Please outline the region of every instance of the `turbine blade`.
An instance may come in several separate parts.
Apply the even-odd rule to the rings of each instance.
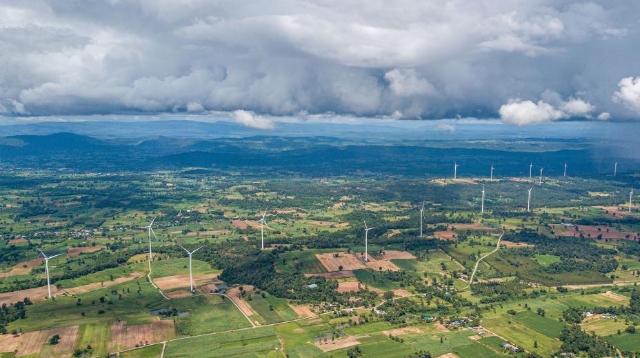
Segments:
[[[158,239],[153,229],[151,227],[150,229],[151,233],[152,233],[156,240],[158,240]]]
[[[152,226],[154,222],[157,217],[158,216],[154,217],[150,224],[149,225],[150,228]]]
[[[179,245],[185,252],[189,253],[189,251],[181,245]]]
[[[192,253],[192,254],[201,249],[202,248],[204,247],[202,246],[199,247],[190,253]]]

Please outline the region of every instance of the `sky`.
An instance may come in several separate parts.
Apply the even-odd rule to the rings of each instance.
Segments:
[[[170,0],[96,0],[86,1],[0,0],[0,116],[9,117],[172,114],[207,115],[224,112],[241,125],[265,130],[274,129],[274,118],[367,117],[390,119],[415,119],[470,118],[493,119],[517,126],[563,121],[639,121],[640,113],[640,2],[623,0],[593,1],[533,0],[476,0],[472,1],[412,0],[383,1],[371,0],[276,0],[262,1]]]

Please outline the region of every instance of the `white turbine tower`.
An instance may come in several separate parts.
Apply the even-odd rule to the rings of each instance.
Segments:
[[[530,206],[531,196],[532,188],[530,188],[529,190],[528,188],[528,193],[527,208],[527,212],[530,212]]]
[[[485,193],[485,186],[483,183],[482,191],[481,208],[481,212],[483,215],[484,211],[484,207]]]
[[[423,200],[422,207],[420,210],[420,236],[422,239],[423,235],[423,215],[425,203]],[[366,223],[365,224],[366,226]]]
[[[265,208],[265,210],[262,215],[261,219],[259,219],[259,221],[261,224],[261,249],[264,249],[264,226],[266,223],[265,218],[267,210]]]
[[[151,272],[152,251],[151,244],[151,235],[153,234],[157,241],[157,235],[156,237],[154,230],[153,232],[152,226],[156,218],[155,216],[154,218],[146,228],[148,229],[148,234],[149,254],[149,272]]]
[[[564,164],[564,171],[563,176],[566,177],[567,165],[566,161]]]
[[[529,168],[530,169],[529,173],[529,175],[530,173],[529,178],[532,178],[532,163],[531,161]]]
[[[369,261],[368,258],[368,234],[369,230],[376,229],[373,227],[367,227],[366,223],[367,222],[363,220],[365,227],[365,263]]]
[[[454,163],[454,179],[457,179],[457,167],[460,166],[456,163]]]
[[[52,298],[51,293],[50,283],[49,264],[49,260],[59,256],[63,254],[64,253],[57,254],[52,256],[48,256],[44,254],[44,252],[38,249],[38,250],[44,258],[45,260],[45,269],[47,278],[48,298],[50,299]]]
[[[545,168],[541,168],[540,171],[539,185],[540,184],[542,184],[542,179],[543,169]]]
[[[632,210],[632,201],[633,193],[633,189],[631,189],[630,193],[629,202],[629,206],[628,211],[631,212]]]
[[[187,249],[180,245],[181,248],[188,254],[189,258],[189,263],[190,283],[190,290],[193,294],[194,290],[193,286],[192,266],[192,255],[197,251],[203,247],[201,246],[196,249],[192,251],[187,250]]]
[[[495,168],[494,167],[492,163],[490,170],[490,180],[492,183],[493,179],[493,173]]]
[[[614,171],[613,175],[616,176],[617,174],[617,168],[618,164],[616,161],[614,164]]]

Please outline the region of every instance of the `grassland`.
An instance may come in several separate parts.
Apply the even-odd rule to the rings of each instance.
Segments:
[[[242,328],[251,327],[251,325],[244,316],[229,299],[216,295],[209,295],[205,296],[193,296],[187,298],[172,300],[169,305],[180,312],[187,312],[189,313],[175,317],[176,331],[179,335],[196,335]]]
[[[175,340],[168,344],[165,353],[165,357],[169,358],[173,357],[178,358],[207,358],[212,356],[213,351],[216,356],[251,357],[283,357],[279,340],[273,327],[261,327],[253,329],[231,332],[185,339]]]

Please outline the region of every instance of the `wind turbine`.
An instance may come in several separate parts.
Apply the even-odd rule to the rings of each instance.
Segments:
[[[190,283],[190,291],[193,292],[194,292],[193,284],[192,267],[192,255],[197,251],[203,247],[204,246],[201,246],[196,249],[192,251],[187,250],[187,249],[180,245],[181,248],[188,254],[189,258],[189,263]]]
[[[633,187],[630,192],[629,202],[629,206],[628,211],[631,212],[632,210],[632,203],[633,191]]]
[[[48,256],[44,254],[44,252],[39,249],[38,250],[44,258],[45,260],[45,269],[47,278],[48,298],[51,299],[50,277],[49,270],[49,260],[59,256],[63,254],[64,253],[57,254],[52,256]]]
[[[261,224],[261,249],[264,249],[264,226],[266,223],[265,218],[267,210],[265,209],[262,215],[261,219],[259,219],[259,221]]]
[[[366,223],[367,222],[363,220],[365,227],[365,263],[369,261],[368,258],[368,234],[369,230],[375,229],[375,227],[367,227]]]
[[[542,184],[542,177],[543,169],[545,168],[541,168],[540,171],[539,185],[540,184]]]
[[[456,163],[458,162],[454,163],[454,179],[457,179],[457,167],[460,166]]]
[[[481,212],[483,215],[484,211],[484,207],[485,193],[485,185],[483,183],[482,193],[481,208]]]
[[[617,160],[614,165],[614,171],[613,175],[616,176],[617,174],[617,167],[618,165]]]
[[[157,235],[156,237],[154,230],[153,232],[152,226],[156,218],[155,216],[154,218],[146,228],[148,229],[148,233],[149,253],[149,272],[151,272],[152,251],[151,244],[151,235],[153,234],[157,241]]]
[[[530,162],[530,166],[529,167],[530,171],[529,171],[530,173],[529,178],[532,178],[532,162]]]
[[[565,161],[564,166],[564,172],[563,176],[566,177],[567,164]]]
[[[528,195],[527,208],[527,212],[530,212],[530,206],[531,196],[531,192],[533,188],[529,188],[531,189],[528,189]]]
[[[491,183],[493,179],[493,173],[495,168],[494,168],[493,164],[491,164],[490,173],[490,179]]]
[[[420,210],[420,238],[424,237],[423,236],[423,214],[425,202],[423,200],[422,207]],[[366,226],[366,223],[365,224]]]

